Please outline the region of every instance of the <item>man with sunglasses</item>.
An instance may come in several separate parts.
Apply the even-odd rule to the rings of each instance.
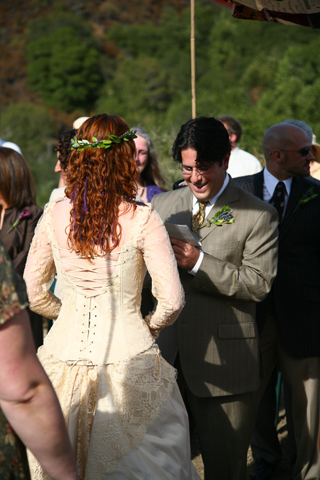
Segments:
[[[263,378],[257,397],[259,401],[276,365],[280,361],[282,372],[292,393],[292,417],[297,450],[297,458],[293,474],[293,480],[316,480],[320,478],[320,456],[317,447],[317,439],[319,430],[320,372],[320,324],[319,320],[320,298],[320,186],[310,180],[310,163],[314,158],[311,152],[312,146],[307,134],[299,127],[284,123],[272,126],[266,132],[263,139],[263,148],[266,161],[266,168],[258,174],[234,179],[238,185],[267,202],[272,202],[279,212],[279,251],[278,272],[271,291],[267,298],[257,306],[257,322],[260,334],[262,358]],[[264,449],[258,432],[255,428],[254,442],[259,439],[259,458],[253,471],[252,478],[256,480],[270,480],[275,467],[269,455],[267,445]],[[258,426],[263,428],[262,436],[266,434],[264,424],[260,421]]]
[[[206,480],[246,480],[247,451],[253,428],[251,410],[252,392],[259,388],[259,366],[258,335],[255,320],[255,303],[264,299],[270,290],[276,273],[277,255],[277,213],[274,208],[237,187],[226,172],[231,149],[228,133],[222,123],[213,118],[200,117],[189,121],[182,126],[173,146],[173,158],[180,164],[187,187],[155,196],[151,202],[165,222],[187,225],[202,242],[201,250],[176,238],[171,239],[186,297],[186,305],[177,322],[161,332],[158,342],[163,356],[178,369],[178,383],[190,416],[191,429],[196,424],[204,466]]]

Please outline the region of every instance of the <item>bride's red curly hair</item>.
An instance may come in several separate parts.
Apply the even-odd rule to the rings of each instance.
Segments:
[[[134,160],[135,148],[133,139],[112,144],[108,149],[99,148],[80,151],[73,150],[70,159],[68,169],[68,186],[66,190],[66,196],[71,200],[72,206],[70,217],[70,230],[68,236],[68,244],[76,253],[91,261],[97,254],[104,255],[110,252],[119,245],[121,234],[121,227],[118,220],[119,214],[119,206],[123,201],[126,206],[125,211],[135,211],[136,184],[135,180],[136,168]],[[115,115],[99,114],[88,119],[82,124],[77,133],[77,140],[88,140],[91,144],[93,136],[99,140],[108,139],[107,134],[120,136],[129,129],[127,123],[119,116]]]

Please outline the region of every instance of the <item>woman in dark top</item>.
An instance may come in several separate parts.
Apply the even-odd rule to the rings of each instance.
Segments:
[[[14,150],[9,148],[0,147],[0,238],[6,249],[16,271],[22,275],[25,267],[27,256],[36,225],[42,213],[42,209],[35,204],[35,193],[32,175],[24,157]],[[43,343],[43,334],[42,317],[29,311],[35,343],[37,348]]]
[[[136,181],[138,186],[137,193],[140,198],[145,202],[150,203],[154,195],[161,193],[166,191],[164,184],[165,184],[157,159],[156,152],[150,136],[140,127],[133,127],[132,129],[138,137],[134,139],[136,147],[136,152],[135,159],[137,171],[137,176]]]

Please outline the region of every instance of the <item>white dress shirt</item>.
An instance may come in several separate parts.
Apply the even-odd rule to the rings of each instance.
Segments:
[[[256,157],[249,153],[243,150],[236,146],[231,152],[228,169],[227,171],[231,176],[233,178],[254,174],[259,172],[262,170],[262,166],[260,162]]]
[[[267,202],[269,202],[272,197],[274,193],[274,191],[279,181],[279,180],[270,173],[267,169],[267,167],[266,166],[263,172],[264,179],[263,188],[263,200]],[[292,177],[290,178],[282,181],[284,182],[286,191],[285,194],[284,208],[282,217],[284,217],[288,202],[291,189],[292,181]]]
[[[229,178],[230,178],[228,174],[227,173],[222,187],[218,193],[207,202],[205,213],[205,218],[207,217],[210,212],[212,208],[227,186],[229,182]],[[204,256],[204,252],[200,249],[200,255],[197,262],[193,268],[188,273],[195,275],[199,269],[200,266],[202,262]],[[199,208],[198,200],[193,194],[193,207],[192,214],[194,215],[198,212]]]

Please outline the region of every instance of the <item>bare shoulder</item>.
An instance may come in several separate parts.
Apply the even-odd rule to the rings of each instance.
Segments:
[[[66,198],[61,198],[57,199],[52,202],[49,203],[45,206],[50,208],[56,213],[54,214],[58,214],[66,210],[70,211],[71,210],[71,206],[70,201],[69,199],[65,197]]]

